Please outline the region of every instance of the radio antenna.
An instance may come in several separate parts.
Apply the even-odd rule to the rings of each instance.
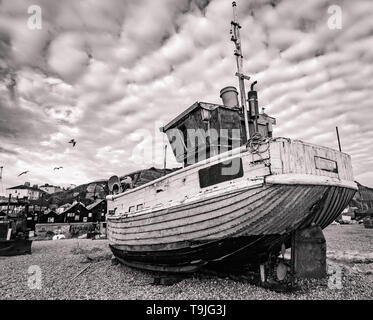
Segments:
[[[336,127],[337,140],[338,140],[339,151],[342,152],[340,138],[339,134],[338,127]]]
[[[164,147],[164,157],[163,172],[164,170],[163,174],[165,175],[166,174],[167,160],[167,144],[165,144]]]
[[[241,26],[238,21],[236,9],[236,2],[234,1],[232,2],[233,14],[233,21],[231,21],[231,41],[234,42],[236,48],[234,54],[236,57],[237,71],[235,75],[238,77],[241,102],[241,107],[243,111],[244,115],[245,128],[246,134],[246,139],[249,140],[250,132],[249,134],[248,112],[246,102],[246,96],[244,80],[248,80],[251,78],[242,73],[243,69],[243,58],[241,42],[240,33]]]

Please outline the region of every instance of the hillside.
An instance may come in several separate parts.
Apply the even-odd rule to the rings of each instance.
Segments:
[[[93,203],[95,199],[102,199],[109,194],[108,186],[107,184],[108,180],[97,181],[80,185],[73,189],[59,192],[49,195],[39,201],[36,204],[55,208],[67,203],[71,203],[75,201],[79,201],[86,205]],[[127,176],[131,177],[135,187],[145,184],[162,176],[170,173],[179,169],[180,168],[170,169],[166,169],[166,171],[152,167],[151,169],[140,170],[118,177],[122,179]]]

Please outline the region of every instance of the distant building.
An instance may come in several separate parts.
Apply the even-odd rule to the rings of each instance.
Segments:
[[[71,223],[94,222],[104,222],[106,219],[106,212],[107,204],[105,199],[98,199],[93,203],[86,207],[83,203],[75,201],[73,204],[66,204],[56,209],[50,209],[45,208],[45,210],[39,214],[37,219],[38,223]]]
[[[65,204],[59,207],[55,210],[57,214],[61,214],[62,213],[67,209],[71,207],[71,205],[72,204],[68,203],[66,204]]]
[[[88,216],[89,220],[87,221],[98,222],[102,222],[106,220],[107,203],[105,199],[99,199],[85,208],[89,211]]]
[[[39,218],[39,223],[61,223],[65,222],[64,216],[63,214],[59,214],[53,210],[49,209],[48,208]]]
[[[358,184],[359,189],[356,195],[356,196],[360,201],[363,209],[367,210],[373,208],[373,189],[362,185],[360,184]]]
[[[60,214],[64,216],[65,222],[69,223],[78,222],[89,222],[89,218],[93,217],[91,212],[90,215],[88,211],[82,202],[74,202],[73,204]]]
[[[350,206],[356,207],[355,214],[355,215],[358,219],[363,218],[367,216],[373,215],[373,188],[371,188],[364,186],[357,182],[358,186],[358,190],[355,194],[349,205]]]
[[[32,187],[27,182],[25,185],[21,185],[9,188],[7,188],[7,192],[8,196],[10,194],[12,198],[17,198],[19,199],[26,198],[29,200],[38,200],[44,192],[45,191],[41,190],[36,186]]]
[[[62,191],[62,188],[58,186],[48,185],[50,184],[46,184],[44,185],[39,187],[39,189],[40,189],[46,192],[46,193],[51,194]]]

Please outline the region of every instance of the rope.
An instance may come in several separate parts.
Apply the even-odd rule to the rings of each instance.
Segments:
[[[269,168],[270,164],[268,160],[267,163],[263,158],[261,154],[262,154],[268,151],[270,145],[270,141],[271,139],[263,137],[259,132],[256,132],[247,142],[246,146],[247,148],[252,154],[253,162],[254,160],[254,155],[258,155],[259,156],[261,161],[263,161],[265,166]],[[266,148],[260,148],[265,144],[266,144]]]
[[[269,148],[269,145],[270,139],[264,137],[258,132],[256,132],[247,142],[246,146],[250,151],[251,153],[260,155],[261,154],[267,152]],[[262,144],[263,145],[266,144],[266,148],[265,149],[261,149]]]

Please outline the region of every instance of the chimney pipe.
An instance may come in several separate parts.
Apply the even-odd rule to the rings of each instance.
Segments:
[[[257,119],[259,116],[258,100],[257,91],[254,90],[254,87],[257,83],[257,81],[255,81],[251,84],[250,91],[248,92],[249,112],[250,118],[254,121],[255,131],[258,132],[258,128]]]
[[[257,81],[254,81],[251,85],[250,89],[252,90],[250,91],[254,91],[254,87],[257,83]]]
[[[251,84],[250,90],[248,93],[249,111],[250,117],[254,119],[255,119],[258,117],[259,113],[258,104],[258,100],[257,91],[254,90],[254,87],[257,82],[258,81],[256,81]]]
[[[220,91],[220,97],[222,100],[224,106],[231,108],[235,108],[239,107],[238,98],[238,94],[237,89],[233,86],[229,86],[224,88]]]

